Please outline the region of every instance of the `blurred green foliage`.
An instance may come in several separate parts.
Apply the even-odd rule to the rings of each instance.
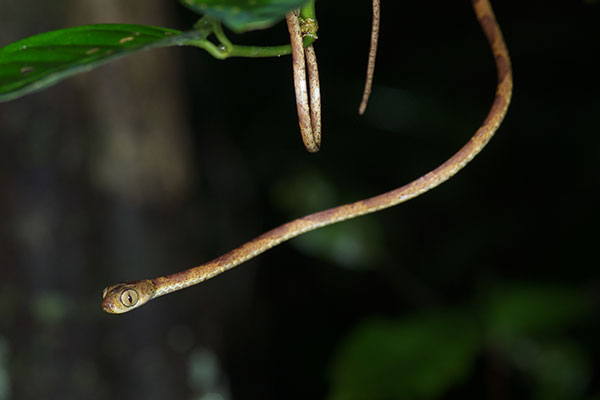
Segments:
[[[481,347],[481,338],[477,331],[477,325],[467,317],[453,312],[445,312],[436,314],[426,314],[398,320],[372,320],[361,323],[349,336],[341,347],[334,362],[330,400],[377,399],[426,399],[437,398],[451,385],[466,378],[472,366],[474,359]]]
[[[482,313],[490,338],[501,346],[508,347],[525,337],[537,337],[547,335],[558,335],[574,324],[588,316],[591,310],[589,295],[580,289],[564,286],[557,286],[524,284],[500,288],[491,291],[482,303]]]
[[[367,269],[372,268],[383,258],[383,250],[380,245],[383,234],[379,226],[368,218],[360,218],[355,220],[330,226],[302,235],[291,243],[305,253],[317,258],[332,262],[344,267],[352,269]],[[316,210],[324,210],[342,202],[340,194],[336,192],[336,185],[318,171],[310,167],[273,185],[271,192],[272,201],[279,209],[292,217],[296,217],[308,214]]]
[[[339,348],[333,360],[330,400],[389,399],[438,399],[470,376],[478,357],[494,354],[520,373],[536,399],[559,400],[579,398],[590,382],[592,364],[584,349],[566,336],[559,335],[589,316],[592,308],[589,296],[574,288],[523,284],[496,288],[485,296],[474,312],[469,306],[456,307],[435,313],[428,313],[396,319],[365,320],[353,329]]]

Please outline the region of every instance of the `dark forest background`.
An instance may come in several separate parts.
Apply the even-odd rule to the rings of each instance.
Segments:
[[[132,313],[116,316],[103,313],[99,305],[103,287],[120,281],[165,275],[205,262],[292,218],[396,188],[436,167],[465,143],[485,117],[495,92],[495,72],[492,56],[468,1],[438,2],[383,1],[382,31],[373,94],[365,117],[357,114],[366,67],[370,28],[370,1],[316,2],[320,29],[316,46],[322,82],[324,138],[321,152],[311,156],[303,148],[297,128],[290,58],[218,60],[195,48],[168,48],[132,56],[0,107],[0,400],[13,399],[466,399],[600,399],[600,349],[597,196],[592,194],[600,174],[598,55],[600,48],[600,4],[594,0],[493,2],[513,60],[515,83],[513,102],[504,124],[486,149],[465,170],[439,188],[399,207],[307,234],[201,285],[157,300]],[[40,32],[88,23],[117,22],[160,25],[186,30],[197,17],[175,1],[61,0],[57,1],[5,0],[0,2],[0,46]],[[284,23],[269,30],[231,37],[236,43],[281,44],[288,40]]]

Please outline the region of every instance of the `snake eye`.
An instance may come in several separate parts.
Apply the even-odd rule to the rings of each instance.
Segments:
[[[122,292],[120,299],[122,304],[126,307],[132,307],[136,305],[139,299],[139,296],[136,290],[132,289],[127,289]]]

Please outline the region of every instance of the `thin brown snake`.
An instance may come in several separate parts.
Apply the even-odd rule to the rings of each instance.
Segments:
[[[298,10],[285,14],[291,41],[295,93],[296,97],[297,110],[301,134],[304,145],[309,152],[314,153],[319,150],[321,142],[321,115],[320,90],[318,70],[315,51],[312,44],[304,48],[303,43],[303,36],[298,17]],[[310,105],[307,87],[306,72],[306,66],[308,66],[309,87],[310,95]]]
[[[299,123],[302,139],[307,150],[312,153],[319,151],[321,142],[321,114],[320,91],[318,68],[315,50],[312,44],[304,48],[302,43],[303,33],[299,22],[298,9],[286,14],[286,21],[290,35],[292,50],[292,60],[294,80],[294,85]],[[380,0],[372,0],[372,28],[366,80],[362,98],[359,108],[360,116],[365,112],[372,89],[380,25]],[[308,100],[306,78],[306,67],[308,67],[309,88],[310,96],[310,105]]]
[[[235,249],[205,264],[163,277],[121,283],[104,288],[102,306],[105,311],[111,313],[123,313],[134,309],[157,297],[206,281],[256,256],[281,243],[311,230],[381,210],[399,204],[415,197],[443,183],[455,174],[477,155],[489,141],[498,128],[506,113],[512,93],[512,73],[507,49],[488,0],[471,0],[478,20],[491,47],[495,59],[498,80],[495,98],[487,116],[472,138],[455,154],[445,162],[425,175],[401,187],[374,197],[311,214],[284,224],[265,233]]]
[[[376,57],[380,23],[380,0],[372,0],[372,11],[373,15],[372,20],[372,29],[368,62],[367,72],[365,85],[361,102],[359,108],[359,114],[363,115],[366,109],[369,98],[371,93],[374,74]]]

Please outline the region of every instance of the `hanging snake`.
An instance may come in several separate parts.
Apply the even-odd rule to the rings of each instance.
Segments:
[[[510,60],[504,40],[488,0],[472,0],[473,8],[494,55],[497,72],[497,85],[495,97],[487,117],[468,142],[454,155],[438,167],[419,178],[401,187],[379,195],[308,215],[284,224],[263,234],[235,249],[211,261],[184,271],[161,277],[136,281],[129,281],[104,288],[102,306],[105,311],[111,313],[123,313],[139,307],[152,299],[208,280],[266,251],[279,244],[309,231],[391,207],[416,197],[448,180],[477,155],[494,135],[505,115],[511,98],[513,84]]]

